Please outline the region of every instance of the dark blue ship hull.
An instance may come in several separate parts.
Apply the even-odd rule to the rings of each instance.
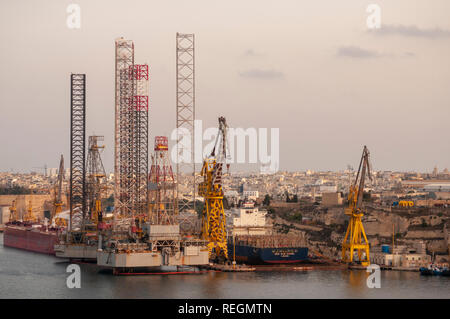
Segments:
[[[248,264],[275,264],[296,263],[304,261],[308,259],[308,247],[288,247],[266,248],[258,248],[250,246],[240,245],[236,245],[233,249],[233,243],[228,243],[228,254],[231,260],[234,255],[236,262],[242,262]]]

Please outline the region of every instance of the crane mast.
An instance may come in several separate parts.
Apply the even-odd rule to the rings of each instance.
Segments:
[[[348,198],[348,208],[345,209],[345,214],[350,216],[349,224],[346,232],[342,246],[342,260],[345,262],[350,263],[354,262],[354,251],[357,250],[358,261],[361,265],[366,266],[370,265],[369,252],[369,243],[366,236],[362,222],[363,211],[362,206],[363,194],[366,176],[371,180],[371,174],[369,158],[369,151],[366,146],[364,146],[357,174],[354,183],[350,186]]]
[[[18,219],[17,213],[16,200],[13,200],[12,204],[9,208],[10,212],[9,221],[12,222],[17,221]]]
[[[59,167],[57,180],[54,186],[54,215],[52,216],[52,220],[54,221],[56,225],[61,226],[66,226],[67,224],[66,220],[63,218],[58,217],[58,216],[62,211],[63,202],[62,198],[63,190],[63,184],[65,176],[64,169],[64,160],[63,155],[61,155]]]
[[[209,241],[208,247],[210,259],[228,259],[228,255],[226,237],[226,222],[223,204],[222,171],[223,165],[228,158],[227,147],[227,130],[228,126],[224,117],[219,117],[219,131],[212,151],[209,157],[205,157],[200,175],[203,176],[203,182],[200,183],[198,189],[199,195],[204,197],[204,204],[202,216],[202,228],[201,235],[202,239]],[[230,166],[227,163],[227,168]]]

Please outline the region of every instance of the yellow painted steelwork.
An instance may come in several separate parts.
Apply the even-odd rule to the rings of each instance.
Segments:
[[[226,224],[225,215],[223,204],[223,192],[221,183],[213,183],[213,172],[217,169],[221,174],[222,167],[222,163],[217,163],[215,159],[205,159],[201,172],[201,174],[204,178],[204,180],[199,186],[199,195],[204,197],[205,200],[203,209],[202,220],[202,239],[210,241],[209,242],[208,246],[210,258],[214,250],[216,256],[222,256],[228,260],[228,253],[226,239],[226,232],[225,228]]]
[[[363,152],[357,176],[354,184],[350,186],[348,198],[349,206],[345,210],[345,214],[350,216],[349,224],[346,232],[342,246],[342,258],[343,262],[351,263],[354,262],[354,253],[356,249],[358,257],[358,261],[362,266],[366,266],[370,265],[369,248],[369,243],[365,233],[361,219],[363,215],[362,204],[362,199],[364,187],[364,182],[367,170],[367,172],[370,179],[369,152],[366,146],[364,146]],[[357,185],[359,176],[360,176],[359,185]]]
[[[27,222],[31,222],[35,221],[35,218],[32,211],[32,204],[30,199],[29,204],[27,211],[27,215],[26,213],[24,217],[23,216],[23,221]]]
[[[66,226],[66,221],[58,216],[62,211],[63,202],[62,199],[63,186],[64,176],[64,162],[63,155],[61,155],[60,162],[60,164],[58,172],[58,177],[56,182],[54,186],[54,215],[52,216],[55,220],[56,225],[61,226]]]
[[[15,221],[19,218],[17,218],[17,213],[16,202],[14,199],[10,208],[9,206],[10,213],[9,220],[10,222]]]
[[[205,179],[199,185],[198,189],[199,195],[204,197],[204,205],[202,215],[202,228],[201,235],[202,239],[209,241],[208,247],[210,259],[228,259],[227,241],[226,234],[226,219],[223,204],[222,171],[223,165],[228,158],[227,153],[227,124],[224,117],[219,117],[219,132],[213,149],[209,157],[205,158],[200,175]]]

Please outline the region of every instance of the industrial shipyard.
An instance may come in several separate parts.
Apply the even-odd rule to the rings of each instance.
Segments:
[[[437,41],[450,35],[450,29],[403,28],[390,24],[353,37],[370,37],[374,50],[353,45],[317,49],[289,44],[284,51],[269,42],[284,43],[285,39],[266,30],[264,37],[235,14],[242,33],[218,26],[212,16],[203,16],[223,38],[220,43],[200,20],[185,25],[163,10],[154,20],[166,17],[178,22],[169,28],[147,30],[142,22],[146,11],[158,7],[154,2],[137,5],[117,5],[105,14],[105,26],[95,25],[89,10],[99,10],[84,1],[80,4],[67,4],[67,41],[55,33],[55,43],[72,43],[70,57],[55,51],[55,63],[43,60],[30,68],[30,76],[6,86],[8,75],[2,76],[1,106],[5,124],[1,126],[3,148],[0,171],[0,299],[70,298],[93,299],[203,299],[414,298],[450,299],[450,155],[447,143],[450,95],[438,84],[428,87],[423,79],[401,63],[412,63],[429,48],[418,41]],[[217,309],[183,303],[178,306],[177,314],[271,314],[272,303],[223,304]],[[6,110],[9,103],[28,101],[28,93],[50,105],[31,111]],[[286,10],[286,22],[266,3],[261,8],[277,30],[288,32],[287,24],[293,11]],[[400,48],[388,38],[408,34],[404,38],[417,37],[416,47]],[[410,74],[399,84],[385,83],[385,73],[394,72]],[[39,83],[40,63],[50,64],[48,78]],[[440,115],[429,119],[426,108],[413,104],[425,101]],[[31,125],[10,126],[14,115],[24,117]],[[450,73],[442,67],[435,79],[449,81]],[[317,84],[315,76],[322,67],[330,73]],[[38,56],[43,46],[30,37]],[[227,71],[232,64],[236,66],[235,79]],[[380,95],[364,96],[380,86]],[[12,46],[24,44],[19,35]],[[374,75],[364,79],[361,69]],[[227,34],[240,33],[242,41]],[[27,89],[17,93],[13,84]],[[361,11],[364,29],[367,12]],[[336,50],[328,59],[320,55]],[[30,28],[17,33],[29,36]],[[18,9],[11,3],[4,11]],[[450,52],[447,42],[440,50]],[[255,26],[262,17],[253,17]],[[55,44],[56,51],[67,51]],[[305,18],[305,24],[317,25]]]

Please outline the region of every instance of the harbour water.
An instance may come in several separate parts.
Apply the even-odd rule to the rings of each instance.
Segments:
[[[267,272],[245,273],[225,273],[215,272],[199,274],[156,275],[136,276],[116,276],[98,271],[95,265],[81,264],[81,288],[67,288],[66,281],[69,275],[66,271],[68,264],[55,257],[23,251],[3,246],[3,234],[0,234],[0,298],[161,298],[165,299],[206,298],[450,298],[450,277],[422,276],[417,272],[381,271],[381,288],[368,288],[366,282],[368,273],[360,270],[333,270],[322,270],[302,272]]]

